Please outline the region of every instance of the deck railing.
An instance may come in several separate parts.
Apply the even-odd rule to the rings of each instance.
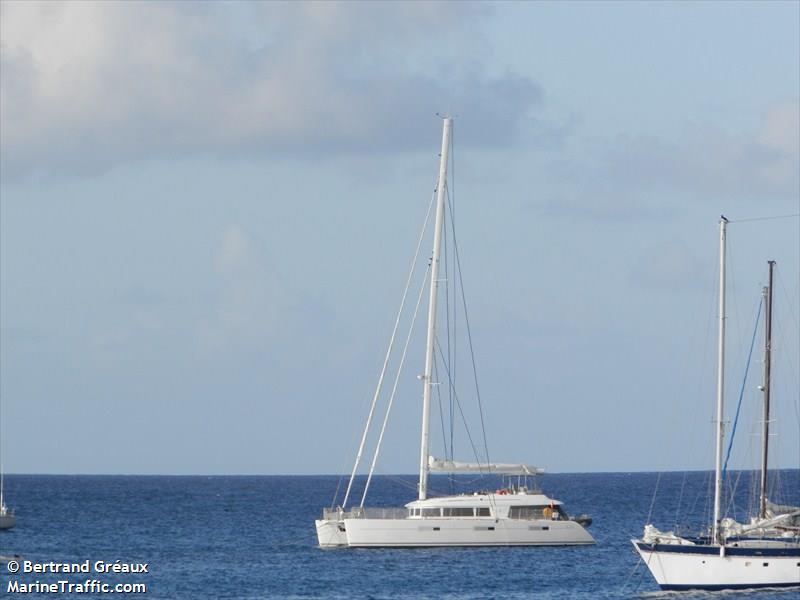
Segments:
[[[365,508],[358,507],[345,511],[338,509],[323,509],[323,519],[337,519],[339,520],[347,518],[351,519],[358,518],[381,519],[405,519],[408,515],[408,510],[404,508],[393,507],[387,508]]]

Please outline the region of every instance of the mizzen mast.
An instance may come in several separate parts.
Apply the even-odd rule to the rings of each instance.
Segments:
[[[763,394],[762,451],[759,505],[758,518],[766,519],[767,491],[767,472],[769,437],[770,395],[771,373],[772,318],[773,288],[773,274],[775,261],[768,261],[769,269],[768,284],[763,291],[765,299],[765,338],[763,383],[761,387]]]

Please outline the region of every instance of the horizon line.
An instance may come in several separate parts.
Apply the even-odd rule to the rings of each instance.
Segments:
[[[131,472],[125,473],[34,473],[8,472],[3,474],[4,479],[10,476],[19,477],[44,476],[49,477],[349,477],[348,473],[318,473],[314,474],[300,473],[135,473]],[[693,473],[714,472],[713,468],[706,469],[680,469],[646,470],[594,471],[553,471],[531,476],[564,475],[597,475],[685,473]],[[418,474],[410,473],[383,473],[374,475],[378,477],[401,477],[418,478]],[[770,471],[787,471],[800,470],[796,467],[787,467],[783,468],[770,469]],[[758,469],[729,469],[730,472],[746,472]],[[445,473],[430,474],[434,477],[442,477],[448,475]],[[367,477],[366,473],[357,475],[357,477]],[[500,476],[500,474],[487,473],[486,475]]]

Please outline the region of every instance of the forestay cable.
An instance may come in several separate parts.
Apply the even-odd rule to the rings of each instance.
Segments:
[[[374,471],[388,420],[393,404],[399,380],[407,353],[408,346],[411,339],[418,312],[426,287],[425,283],[431,267],[430,262],[423,278],[423,283],[420,290],[403,350],[395,379],[380,432],[365,486],[360,505],[363,509],[364,504]]]
[[[390,340],[370,409],[355,461],[342,505],[342,509],[346,507],[357,470],[361,460],[366,441],[382,386],[390,357],[410,286],[417,263],[422,242],[424,238],[435,196],[432,195],[414,255],[399,309]]]

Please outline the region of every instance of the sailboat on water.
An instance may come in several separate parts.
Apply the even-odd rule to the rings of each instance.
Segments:
[[[672,532],[661,532],[651,524],[645,525],[643,537],[631,541],[661,588],[667,590],[694,589],[725,589],[800,586],[800,507],[772,505],[767,498],[767,467],[769,442],[772,329],[772,294],[774,261],[769,261],[769,285],[764,289],[766,312],[764,363],[762,428],[762,457],[758,513],[746,525],[729,518],[722,518],[722,453],[724,433],[724,386],[726,299],[726,218],[722,216],[719,225],[720,248],[719,317],[716,420],[716,453],[713,518],[710,535],[696,537],[680,536]]]
[[[430,407],[435,375],[434,367],[440,259],[444,224],[448,161],[453,120],[447,116],[444,120],[439,170],[435,193],[436,206],[432,253],[429,265],[429,295],[424,371],[420,378],[423,385],[423,403],[419,471],[418,498],[401,508],[367,508],[364,503],[383,434],[384,422],[360,505],[352,507],[347,505],[370,427],[389,358],[387,354],[344,498],[340,507],[323,510],[323,517],[315,522],[320,547],[401,547],[456,546],[557,545],[585,545],[596,543],[586,529],[592,520],[585,516],[572,519],[565,512],[562,503],[529,486],[530,479],[543,471],[531,465],[481,462],[470,463],[434,458],[429,451]],[[508,477],[509,484],[493,492],[483,491],[460,495],[434,496],[429,493],[429,476],[430,472],[494,474]],[[389,345],[390,351],[394,342],[394,333]],[[417,308],[423,296],[420,291]]]
[[[10,509],[6,506],[4,498],[4,475],[2,461],[0,458],[0,530],[12,529],[16,523],[16,518],[13,509]],[[2,454],[2,443],[0,440],[0,454]],[[0,431],[0,436],[3,434]]]
[[[14,527],[16,523],[16,518],[13,509],[9,509],[6,505],[4,499],[3,492],[4,476],[3,478],[2,468],[0,468],[0,530],[9,529]]]
[[[16,518],[13,509],[10,509],[6,506],[4,498],[4,476],[2,456],[2,405],[0,402],[0,530],[5,530],[13,528],[16,523]]]

